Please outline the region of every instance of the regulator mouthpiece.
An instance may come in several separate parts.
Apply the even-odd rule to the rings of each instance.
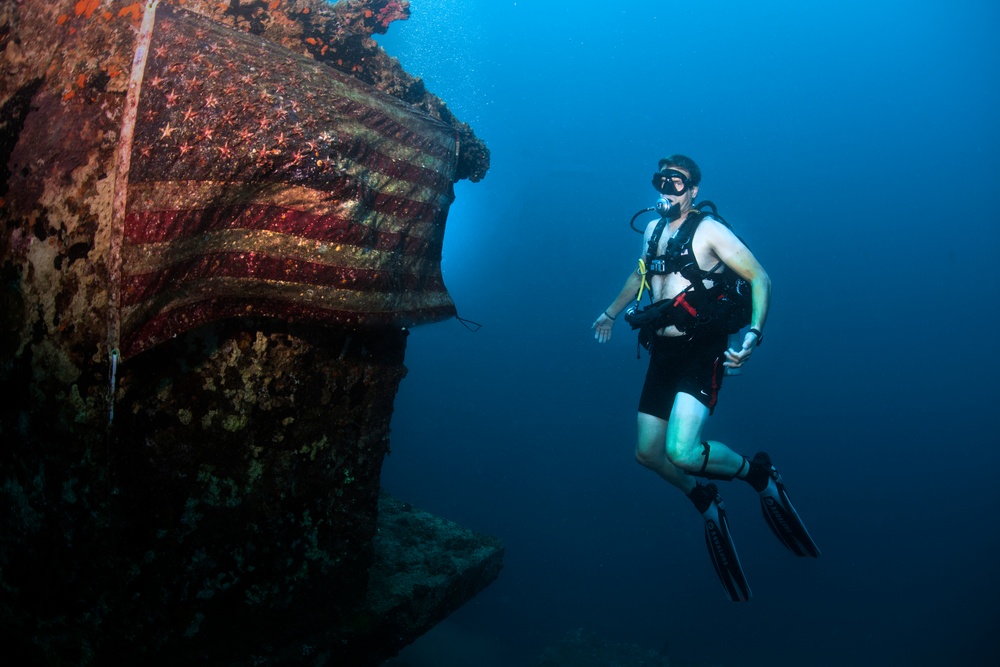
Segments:
[[[680,216],[680,206],[676,203],[671,203],[666,197],[660,197],[657,201],[654,208],[661,217],[671,220],[677,220]]]

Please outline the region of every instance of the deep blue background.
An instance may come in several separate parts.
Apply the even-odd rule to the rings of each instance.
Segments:
[[[412,20],[394,24],[380,42],[490,145],[493,167],[481,184],[460,183],[448,223],[443,268],[461,315],[485,325],[473,335],[454,320],[413,330],[382,481],[390,493],[506,542],[505,569],[490,588],[393,661],[397,667],[528,665],[544,647],[580,626],[607,638],[666,650],[678,665],[1000,665],[996,627],[999,439],[994,428],[998,370],[998,184],[1000,180],[1000,4],[990,0],[822,2],[411,0]],[[767,531],[754,493],[743,483],[722,486],[735,536],[755,596],[748,605],[729,603],[706,556],[701,519],[685,498],[634,462],[635,408],[647,359],[636,361],[634,335],[620,322],[609,346],[595,343],[589,326],[617,293],[640,252],[640,237],[627,227],[631,214],[655,201],[648,179],[659,158],[675,151],[693,156],[705,172],[700,197],[711,199],[754,249],[775,284],[766,340],[743,377],[728,379],[706,433],[745,454],[771,452],[824,555],[820,560],[795,559]]]

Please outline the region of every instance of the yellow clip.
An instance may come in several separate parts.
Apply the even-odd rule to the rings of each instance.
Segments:
[[[650,289],[649,284],[646,278],[647,270],[643,258],[640,258],[638,262],[638,272],[641,277],[641,283],[637,298],[637,304],[641,301],[644,289]]]

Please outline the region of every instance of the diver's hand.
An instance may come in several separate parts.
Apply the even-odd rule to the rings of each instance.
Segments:
[[[744,338],[742,348],[738,351],[732,348],[728,349],[725,353],[727,360],[723,365],[730,368],[740,368],[749,358],[759,341],[758,334],[752,331],[748,331]]]
[[[615,321],[609,317],[606,313],[602,313],[594,323],[592,326],[595,332],[595,339],[601,343],[605,343],[609,341],[611,337],[611,332]]]

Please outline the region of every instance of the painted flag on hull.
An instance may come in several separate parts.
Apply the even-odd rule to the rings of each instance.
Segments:
[[[441,278],[440,261],[446,216],[453,196],[458,136],[453,128],[322,63],[184,10],[160,6],[150,37],[134,128],[121,249],[118,317],[122,357],[129,357],[201,324],[230,317],[260,316],[356,328],[408,326],[447,319],[456,312]]]

